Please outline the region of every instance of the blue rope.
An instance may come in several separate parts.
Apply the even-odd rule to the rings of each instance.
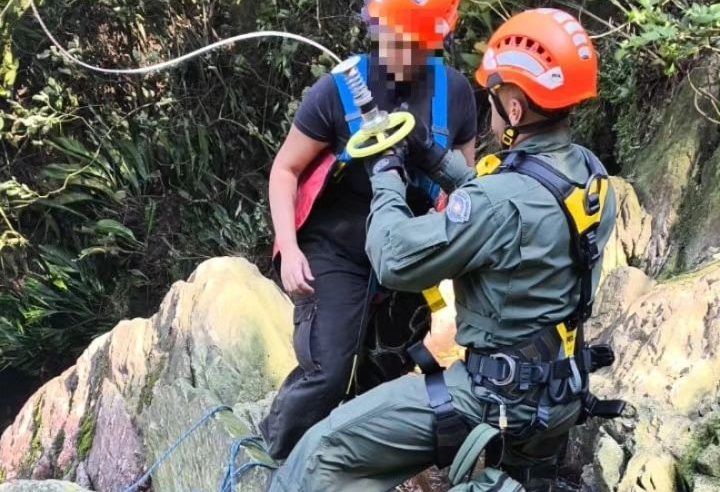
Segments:
[[[236,462],[241,450],[245,448],[253,448],[269,455],[262,438],[258,436],[249,436],[234,441],[231,447],[230,458],[221,487],[219,492],[232,492],[234,484],[247,473],[255,468],[276,469],[277,465],[253,460],[243,464],[236,469]],[[224,411],[232,412],[232,407],[221,405],[210,410],[178,439],[148,470],[142,477],[123,492],[137,492],[160,466],[167,461],[182,443],[199,428],[218,413]]]
[[[276,465],[253,460],[242,465],[236,469],[236,460],[242,448],[254,448],[268,455],[268,452],[264,445],[263,439],[258,436],[250,436],[236,440],[232,445],[230,453],[230,458],[220,490],[220,492],[232,492],[234,484],[247,473],[255,468],[276,469]]]
[[[140,486],[143,486],[145,483],[151,476],[177,449],[180,445],[184,441],[199,428],[218,413],[224,411],[228,411],[232,412],[232,408],[225,405],[221,405],[214,408],[208,412],[189,429],[158,459],[142,477],[124,491],[125,492],[138,492]]]

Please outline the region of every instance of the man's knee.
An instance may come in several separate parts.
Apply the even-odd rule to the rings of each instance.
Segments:
[[[306,432],[276,476],[277,484],[303,483],[303,490],[342,490],[337,486],[350,487],[358,477],[357,470],[364,470],[368,477],[373,476],[380,470],[391,468],[394,472],[382,479],[374,476],[374,480],[392,482],[396,474],[399,480],[403,479],[403,471],[430,466],[434,452],[432,412],[428,407],[422,377],[406,376],[392,382],[384,384],[362,395],[332,411],[329,417],[321,421]],[[400,451],[414,449],[411,453]]]

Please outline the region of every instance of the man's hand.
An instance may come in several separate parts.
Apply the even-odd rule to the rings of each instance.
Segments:
[[[394,171],[398,173],[406,181],[405,161],[406,151],[406,144],[402,143],[378,155],[369,157],[365,159],[365,165],[367,172],[370,177],[383,172]]]
[[[315,280],[310,269],[309,262],[298,246],[294,245],[281,250],[281,278],[285,291],[291,295],[310,295],[315,292],[310,283]]]

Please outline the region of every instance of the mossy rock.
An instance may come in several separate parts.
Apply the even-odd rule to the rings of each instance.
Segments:
[[[693,492],[717,492],[720,488],[720,479],[715,477],[711,477],[703,475],[696,475],[694,481]]]
[[[0,492],[90,492],[89,490],[78,485],[70,482],[55,480],[40,481],[22,480],[14,480],[1,485],[0,486]]]
[[[218,258],[201,264],[187,282],[176,282],[155,317],[121,322],[113,331],[94,341],[75,366],[42,387],[0,439],[0,459],[8,479],[31,478],[68,478],[90,484],[98,491],[124,490],[180,439],[183,434],[210,409],[223,405],[234,409],[207,420],[152,476],[152,487],[155,492],[186,490],[215,490],[222,481],[234,440],[257,433],[257,424],[269,407],[271,395],[295,364],[292,348],[292,304],[276,285],[262,276],[257,268],[241,258]],[[242,490],[263,490],[266,472],[251,472]],[[236,465],[263,456],[238,455]]]
[[[720,445],[713,444],[706,447],[700,454],[697,459],[696,467],[701,473],[718,478],[720,478]]]
[[[713,114],[714,109],[709,99],[697,96],[696,88],[712,94],[719,94],[718,69],[720,57],[710,59],[681,84],[662,114],[662,123],[654,137],[633,162],[623,163],[623,174],[635,187],[642,205],[653,217],[652,235],[642,266],[652,275],[682,271],[699,263],[706,255],[709,245],[720,243],[720,232],[712,232],[719,230],[720,193],[717,188],[720,181],[720,152],[717,147],[720,136],[716,124],[701,113]]]

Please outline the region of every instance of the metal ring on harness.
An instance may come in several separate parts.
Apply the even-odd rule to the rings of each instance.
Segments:
[[[509,370],[509,374],[505,378],[501,379],[488,378],[493,384],[500,387],[509,385],[514,381],[516,373],[517,364],[515,360],[511,357],[506,354],[502,353],[497,353],[490,355],[490,359],[500,360],[504,360],[508,364]]]

